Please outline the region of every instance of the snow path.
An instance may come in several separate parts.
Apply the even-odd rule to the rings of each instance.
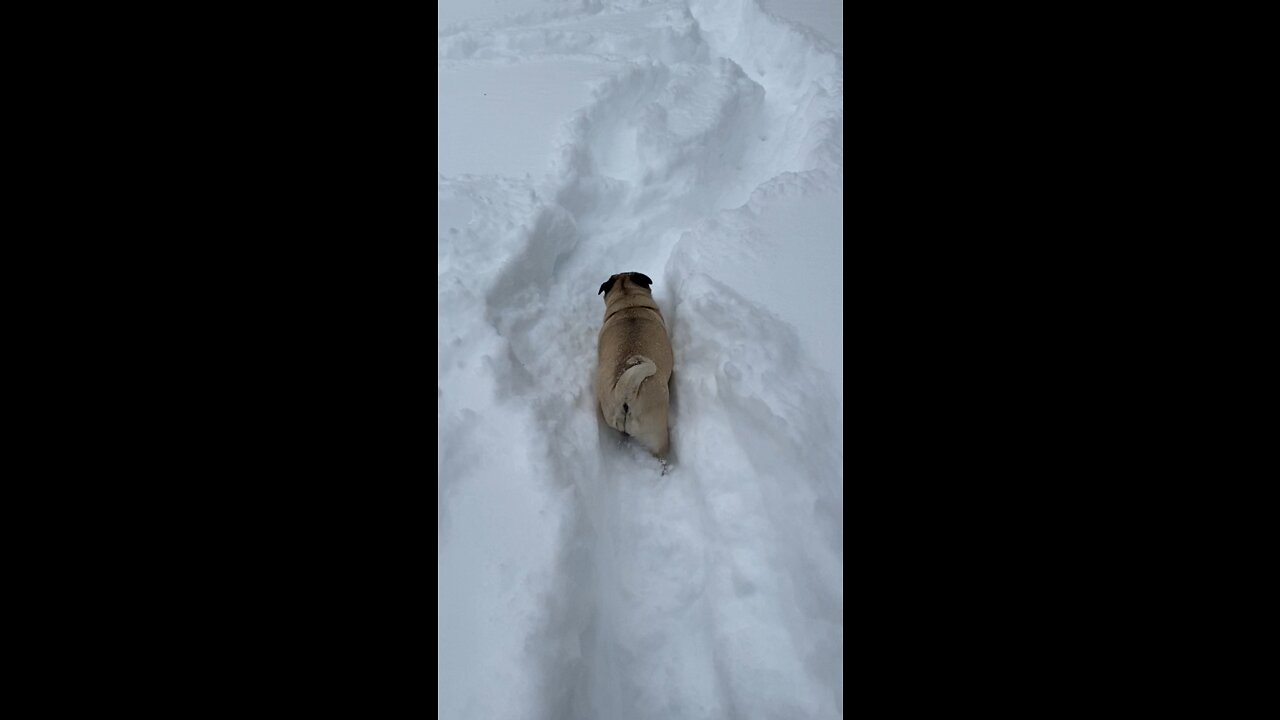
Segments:
[[[442,718],[826,718],[843,716],[843,58],[814,34],[745,0],[687,3],[516,3],[514,16],[442,8],[438,43],[441,83],[438,266],[438,484],[439,712]],[[598,422],[590,386],[603,305],[595,290],[611,273],[646,271],[668,323],[674,350],[671,472]]]

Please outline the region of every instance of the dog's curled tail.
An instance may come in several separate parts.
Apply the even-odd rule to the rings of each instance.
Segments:
[[[638,394],[644,380],[656,374],[657,370],[656,363],[649,358],[641,355],[633,355],[627,359],[625,363],[628,367],[618,379],[613,387],[614,407],[613,427],[625,433],[629,433],[627,426],[627,417]]]

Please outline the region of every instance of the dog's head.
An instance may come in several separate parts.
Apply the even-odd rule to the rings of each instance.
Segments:
[[[624,294],[628,293],[630,288],[635,288],[649,294],[652,281],[648,276],[638,272],[627,272],[613,275],[601,285],[598,294],[602,294],[607,304],[611,291],[616,287]]]

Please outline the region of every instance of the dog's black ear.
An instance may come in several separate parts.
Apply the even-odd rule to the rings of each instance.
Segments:
[[[653,281],[647,276],[638,272],[632,272],[630,274],[632,281],[648,290]]]
[[[611,277],[601,285],[598,294],[603,294],[607,293],[614,284],[616,280],[617,276],[616,275]]]

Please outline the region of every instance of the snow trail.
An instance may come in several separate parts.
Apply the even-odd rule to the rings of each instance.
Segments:
[[[619,718],[823,718],[843,715],[843,527],[842,226],[843,156],[843,59],[803,30],[747,1],[578,3],[442,25],[438,46],[443,84],[458,92],[481,79],[527,77],[531,64],[575,69],[573,82],[590,82],[587,104],[569,112],[541,178],[529,172],[537,156],[449,154],[450,167],[505,167],[524,176],[450,174],[439,176],[438,535],[440,717]],[[671,405],[672,470],[661,476],[659,462],[598,421],[591,385],[603,305],[595,290],[611,273],[646,271],[671,333],[675,359]],[[545,123],[517,131],[505,144],[546,137]],[[573,102],[580,91],[565,85],[547,91],[561,102]],[[520,96],[499,79],[490,81],[496,95]],[[779,267],[804,277],[769,278]]]

